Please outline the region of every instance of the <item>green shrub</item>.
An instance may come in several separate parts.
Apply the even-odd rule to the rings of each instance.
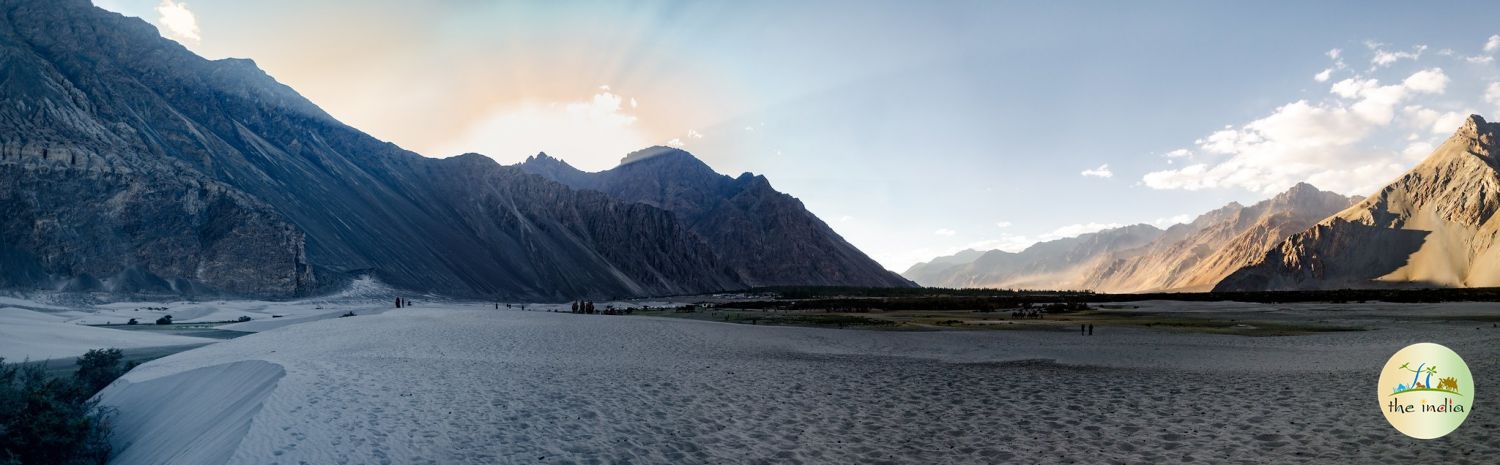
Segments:
[[[57,464],[74,465],[107,463],[111,450],[109,442],[111,410],[100,406],[89,398],[124,372],[119,365],[123,354],[117,349],[93,350],[78,359],[78,370],[71,379],[63,378],[49,379],[40,363],[7,364],[0,357],[0,464]]]

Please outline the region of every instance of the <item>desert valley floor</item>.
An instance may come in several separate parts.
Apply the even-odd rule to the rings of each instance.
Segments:
[[[1491,463],[1500,452],[1499,419],[1488,406],[1490,387],[1500,385],[1500,328],[1471,318],[1381,319],[1369,315],[1497,315],[1492,304],[1365,305],[1359,324],[1371,330],[1281,337],[1251,337],[1103,327],[1092,337],[1061,331],[883,331],[754,326],[669,318],[548,313],[549,305],[498,311],[490,303],[421,303],[415,308],[385,310],[383,301],[337,303],[224,303],[198,316],[209,321],[274,312],[302,314],[238,324],[240,329],[262,332],[224,341],[190,338],[161,344],[207,344],[139,366],[101,394],[104,403],[119,409],[114,463],[354,464],[365,463],[1006,463],[1364,463],[1419,460],[1447,463]],[[1478,386],[1478,405],[1461,428],[1447,437],[1424,442],[1404,437],[1384,421],[1375,396],[1377,373],[1386,358],[1405,345],[1425,341],[1445,344],[1466,358]],[[60,320],[99,322],[138,304],[121,304],[84,313],[10,301],[0,304],[0,352],[11,358],[27,350],[15,335],[44,322],[61,338]],[[1333,321],[1350,312],[1314,305],[1146,303],[1146,307],[1316,315]],[[332,318],[334,312],[357,307],[359,317]],[[113,340],[148,346],[157,341]]]

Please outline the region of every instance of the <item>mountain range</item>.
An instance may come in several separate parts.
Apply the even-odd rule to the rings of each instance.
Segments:
[[[1142,224],[1037,244],[1018,253],[966,251],[913,266],[904,275],[927,286],[1080,289],[1108,292],[1276,291],[1281,290],[1416,287],[1500,287],[1500,221],[1494,218],[1500,206],[1500,164],[1496,157],[1500,126],[1474,114],[1426,159],[1393,182],[1366,198],[1346,197],[1300,183],[1282,194],[1248,207],[1234,203],[1163,231]]]
[[[0,223],[0,288],[159,293],[225,293],[284,297],[319,292],[356,276],[370,275],[399,288],[469,297],[556,299],[699,293],[771,284],[831,284],[855,286],[910,286],[840,238],[794,199],[773,190],[763,176],[721,176],[684,152],[672,151],[670,163],[632,163],[602,175],[574,174],[597,185],[549,174],[537,162],[507,167],[474,153],[443,159],[427,158],[349,127],[244,59],[207,60],[166,39],[149,23],[96,8],[85,0],[0,0]],[[631,183],[659,179],[655,193],[609,180]]]
[[[1203,214],[1187,223],[1173,225],[1163,230],[1145,223],[1039,243],[1019,252],[989,251],[967,261],[958,257],[973,257],[975,252],[969,251],[912,266],[904,275],[922,284],[941,287],[976,287],[1050,289],[1078,289],[1118,293],[1158,291],[1206,292],[1228,275],[1255,262],[1273,245],[1360,200],[1317,189],[1301,182],[1281,194],[1247,207],[1236,202]]]
[[[912,283],[887,270],[854,247],[806,209],[798,199],[773,189],[767,177],[746,173],[734,178],[717,173],[707,165],[683,150],[667,147],[652,147],[629,154],[614,169],[588,174],[544,153],[528,158],[519,168],[580,190],[599,191],[621,201],[641,203],[673,212],[681,224],[702,239],[715,251],[755,251],[751,253],[720,254],[726,265],[735,270],[741,281],[751,286],[844,285],[851,283],[880,287],[907,287]]]
[[[1500,207],[1500,161],[1496,160],[1500,131],[1500,124],[1486,122],[1481,116],[1473,115],[1423,162],[1365,200],[1279,242],[1259,256],[1255,262],[1234,272],[1216,285],[1214,290],[1239,291],[1371,287],[1500,287],[1500,249],[1495,248],[1500,226],[1495,214]]]

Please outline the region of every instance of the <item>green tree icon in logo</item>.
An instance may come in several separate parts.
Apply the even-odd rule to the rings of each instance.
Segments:
[[[1409,368],[1409,362],[1401,365],[1398,369],[1414,372],[1411,384],[1398,385],[1390,396],[1409,391],[1435,391],[1451,393],[1457,395],[1462,395],[1457,392],[1457,381],[1453,378],[1440,378],[1440,384],[1435,386],[1431,382],[1432,376],[1437,374],[1437,366],[1427,366],[1424,362],[1415,369]],[[1425,379],[1421,376],[1426,373]]]

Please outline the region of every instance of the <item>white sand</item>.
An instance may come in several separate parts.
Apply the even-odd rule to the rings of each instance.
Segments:
[[[1263,338],[1108,329],[1091,338],[1058,332],[981,331],[908,333],[750,326],[644,317],[599,316],[492,310],[489,304],[422,306],[375,315],[308,322],[185,352],[143,365],[100,395],[130,423],[116,437],[120,463],[342,464],[347,463],[993,463],[1390,463],[1395,462],[1490,463],[1500,450],[1493,409],[1476,408],[1462,428],[1446,438],[1424,442],[1405,438],[1385,423],[1373,394],[1378,367],[1397,349],[1416,340],[1444,343],[1465,357],[1480,386],[1500,386],[1500,330],[1468,323],[1435,323],[1410,329]]]
[[[249,332],[266,331],[290,325],[333,318],[351,311],[361,315],[377,314],[392,309],[394,291],[370,279],[359,279],[341,292],[326,296],[288,301],[259,301],[229,300],[156,302],[144,301],[125,301],[96,304],[81,304],[81,296],[56,293],[29,297],[0,296],[0,356],[12,361],[78,357],[91,349],[191,346],[218,342],[222,340],[174,335],[172,329],[158,330],[153,325],[160,316],[171,315],[175,323],[200,323],[234,321],[242,317],[252,318],[249,322],[214,325],[216,329]],[[92,327],[87,325],[123,325],[133,318],[142,326],[133,328]],[[73,302],[66,305],[47,301]]]
[[[90,327],[68,322],[68,317],[11,307],[0,307],[0,355],[8,362],[74,357],[81,355],[91,349],[106,348],[130,349],[135,348],[197,345],[218,342],[212,339],[161,334],[147,331],[129,331]]]

